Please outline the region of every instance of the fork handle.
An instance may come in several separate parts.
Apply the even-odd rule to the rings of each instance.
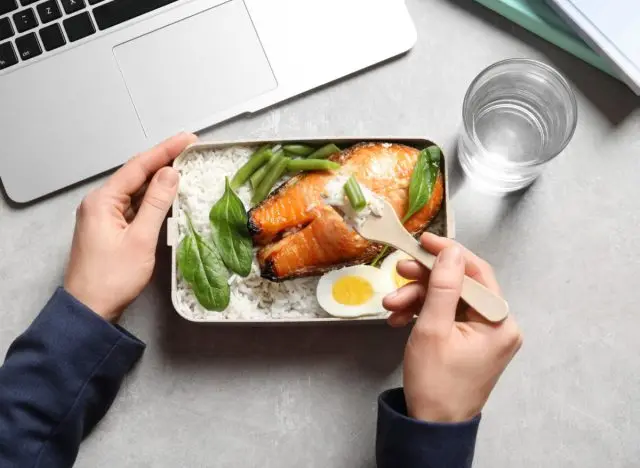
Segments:
[[[503,320],[509,315],[509,310],[508,303],[501,297],[491,291],[483,285],[475,280],[465,275],[463,281],[461,297],[466,303],[487,320],[495,323]],[[423,249],[417,241],[407,233],[407,236],[400,242],[396,242],[395,247],[399,248],[422,264],[430,270],[435,266],[436,257]],[[401,240],[396,238],[396,241]]]

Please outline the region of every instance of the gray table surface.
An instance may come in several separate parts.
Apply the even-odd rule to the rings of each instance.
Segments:
[[[638,184],[640,169],[640,100],[621,84],[479,6],[451,0],[409,0],[409,8],[420,33],[414,50],[404,57],[250,117],[220,126],[202,136],[213,138],[294,137],[302,135],[426,135],[453,151],[463,95],[472,78],[486,65],[511,56],[541,59],[559,68],[574,84],[579,104],[579,124],[574,138],[565,154],[550,164],[540,180],[524,194],[503,199],[479,195],[454,171],[451,181],[459,240],[492,262],[525,335],[524,346],[497,386],[484,412],[476,453],[476,467],[628,467],[640,465],[640,353],[637,275],[640,263]],[[168,251],[159,248],[159,267],[151,285],[129,310],[123,324],[149,345],[143,359],[125,383],[108,416],[83,444],[76,467],[373,467],[377,393],[400,383],[402,352],[407,333],[382,326],[302,328],[219,328],[194,326],[177,317],[170,305]],[[61,280],[73,226],[74,208],[97,180],[26,208],[0,201],[0,352],[5,352],[13,338],[27,326]]]

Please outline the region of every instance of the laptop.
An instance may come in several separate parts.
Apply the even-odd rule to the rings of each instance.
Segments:
[[[132,155],[181,130],[197,131],[238,115],[259,110],[409,50],[416,41],[416,31],[403,0],[0,0],[0,179],[9,198],[19,203],[33,200],[120,165]]]

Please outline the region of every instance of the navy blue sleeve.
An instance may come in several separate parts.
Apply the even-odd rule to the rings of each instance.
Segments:
[[[435,423],[419,421],[408,417],[403,389],[399,388],[381,393],[378,403],[378,420],[376,450],[377,468],[470,468],[473,460],[477,432],[480,420],[480,415],[468,421],[459,423]]]
[[[0,467],[36,467],[56,468],[73,466],[81,440],[104,415],[110,406],[126,373],[142,355],[145,345],[123,329],[105,321],[62,289],[58,289],[27,331],[15,340],[9,348],[4,364],[0,369]]]

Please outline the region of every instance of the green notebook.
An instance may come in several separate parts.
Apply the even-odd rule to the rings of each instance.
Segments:
[[[578,36],[569,27],[543,0],[474,0],[477,2],[493,10],[501,15],[590,64],[611,75],[617,77],[611,67]]]

